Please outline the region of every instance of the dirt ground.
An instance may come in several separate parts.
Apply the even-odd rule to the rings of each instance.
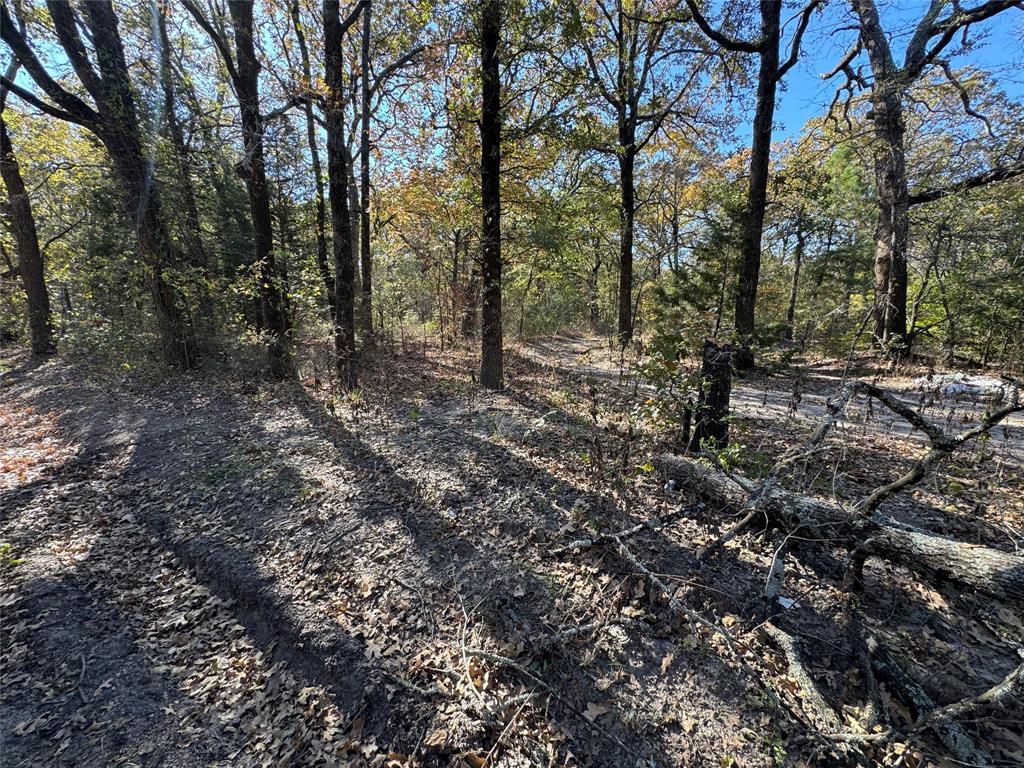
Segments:
[[[19,353],[5,353],[0,400],[0,543],[2,666],[0,673],[0,755],[5,766],[533,766],[801,766],[845,764],[851,756],[818,740],[781,655],[759,632],[763,588],[776,543],[753,535],[741,537],[700,570],[694,557],[729,520],[707,508],[630,537],[630,549],[691,609],[736,640],[733,650],[707,626],[675,618],[651,583],[613,549],[597,546],[555,555],[552,548],[693,506],[685,495],[667,490],[645,463],[666,441],[635,415],[649,393],[636,381],[621,379],[588,339],[562,339],[509,350],[508,391],[484,395],[474,385],[470,350],[387,350],[374,359],[360,394],[336,401],[312,375],[300,383],[276,384],[227,375],[104,375],[57,360],[35,365]],[[864,609],[872,634],[903,650],[923,688],[940,704],[987,689],[1017,664],[1024,617],[1017,606],[922,584],[898,566],[871,561]],[[1024,472],[1016,421],[942,466],[939,477],[888,504],[891,515],[966,541],[1024,552]],[[814,417],[837,380],[842,364],[812,362],[771,375],[755,375],[737,385],[737,438],[750,446],[738,468],[752,475],[809,432]],[[783,585],[795,603],[782,619],[800,643],[817,685],[852,724],[865,700],[841,625],[836,580],[796,562]],[[814,493],[852,498],[904,469],[921,445],[866,409],[857,412],[801,479]],[[1024,713],[1017,707],[964,723],[999,766],[1024,763]],[[942,749],[928,733],[870,756],[881,765],[943,765]],[[955,425],[977,417],[983,403],[931,402],[930,416]],[[900,701],[885,695],[894,723],[908,716]],[[907,390],[909,377],[883,382]]]

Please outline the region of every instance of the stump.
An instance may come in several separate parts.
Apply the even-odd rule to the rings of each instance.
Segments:
[[[724,448],[728,443],[728,422],[733,364],[733,348],[729,345],[719,346],[710,340],[705,340],[702,353],[701,382],[695,414],[696,424],[689,445],[690,450],[699,450],[703,440],[715,448]]]

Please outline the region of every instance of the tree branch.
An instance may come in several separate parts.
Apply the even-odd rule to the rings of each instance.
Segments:
[[[1008,180],[1019,176],[1024,175],[1024,159],[1010,165],[996,168],[969,177],[948,186],[915,192],[909,195],[909,205],[913,206],[933,202],[955,194],[985,186],[992,183]]]
[[[761,41],[753,42],[732,38],[713,28],[701,13],[695,0],[685,0],[694,20],[703,33],[712,40],[728,50],[735,52],[755,53],[759,51]]]
[[[791,42],[789,58],[777,69],[775,76],[776,81],[781,80],[785,75],[795,64],[799,57],[802,38],[807,28],[812,12],[821,4],[822,0],[812,0],[800,13],[800,17],[798,27]]]

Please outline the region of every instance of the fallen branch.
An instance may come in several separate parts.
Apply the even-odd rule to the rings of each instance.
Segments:
[[[826,732],[838,732],[843,726],[838,716],[821,694],[816,684],[804,665],[800,656],[798,640],[772,622],[767,622],[761,627],[768,636],[782,651],[787,661],[789,675],[800,687],[803,701],[814,717],[817,726]]]
[[[769,525],[788,533],[799,530],[800,534],[790,541],[794,547],[816,544],[838,545],[850,550],[859,549],[863,555],[882,557],[905,567],[922,576],[950,582],[964,588],[1017,603],[1024,603],[1024,558],[993,548],[956,541],[898,522],[876,512],[868,517],[858,517],[839,504],[792,492],[776,486],[765,490],[757,510]],[[737,483],[718,472],[695,461],[670,455],[660,455],[653,463],[668,478],[676,480],[708,500],[740,510],[744,509],[751,495]]]
[[[649,569],[636,557],[624,542],[617,537],[612,537],[620,555],[638,572],[643,576],[667,598],[670,610],[677,615],[682,615],[712,631],[713,633],[721,635],[730,651],[735,652],[735,644],[731,635],[725,628],[709,621],[694,610],[689,608],[682,603],[664,581]]]
[[[678,508],[615,533],[608,533],[600,534],[592,538],[583,538],[574,540],[562,546],[550,549],[547,554],[557,556],[575,552],[611,542],[617,538],[629,538],[644,530],[656,530],[660,527],[692,514],[703,506],[698,504],[694,507]]]
[[[959,762],[972,766],[989,766],[992,758],[974,744],[973,739],[953,719],[986,703],[998,703],[1005,699],[1019,682],[1023,665],[1018,667],[998,685],[983,694],[937,709],[931,699],[906,671],[904,665],[880,644],[876,643],[871,650],[873,667],[878,675],[908,707],[916,720],[906,729],[890,729],[876,734],[839,734],[833,737],[840,741],[872,744],[880,748],[899,737],[909,737],[930,727]]]

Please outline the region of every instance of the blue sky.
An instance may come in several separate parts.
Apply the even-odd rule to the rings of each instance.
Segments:
[[[786,77],[784,91],[780,90],[775,119],[777,140],[795,137],[808,119],[821,115],[831,102],[840,76],[831,81],[823,81],[819,75],[832,69],[853,42],[854,31],[835,31],[854,22],[848,2],[832,0],[823,15],[816,15],[806,34],[801,59]],[[977,42],[975,49],[950,59],[954,68],[971,65],[994,71],[1001,87],[1015,100],[1024,101],[1024,12],[1010,9],[972,28],[970,38]],[[900,62],[913,27],[928,7],[928,0],[877,0],[882,24],[892,35],[893,54]],[[740,126],[737,138],[741,143],[749,140],[750,127]],[[795,13],[788,4],[782,15],[784,22]],[[787,29],[786,43],[794,25],[792,21]],[[959,36],[948,50],[959,47]],[[974,6],[975,2],[966,2],[964,6]]]

